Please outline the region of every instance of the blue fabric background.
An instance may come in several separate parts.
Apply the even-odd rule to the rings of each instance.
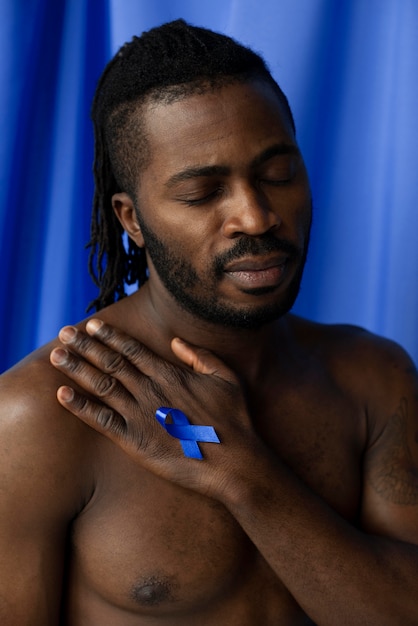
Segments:
[[[418,2],[410,0],[213,0],[206,3],[194,0],[3,0],[0,6],[0,239],[1,245],[0,370],[4,370],[33,349],[54,337],[61,325],[78,321],[96,292],[87,273],[87,253],[83,247],[88,238],[92,189],[92,138],[89,110],[95,84],[106,62],[126,40],[148,28],[177,17],[224,32],[262,52],[276,78],[289,97],[296,118],[298,137],[310,173],[314,200],[314,228],[310,255],[296,311],[321,322],[352,322],[399,341],[418,362],[418,184]]]

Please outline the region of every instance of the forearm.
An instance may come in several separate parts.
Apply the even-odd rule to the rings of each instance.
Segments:
[[[369,535],[358,530],[343,519],[307,487],[290,470],[264,452],[239,466],[239,471],[231,475],[221,499],[261,553],[307,614],[320,626],[375,624],[381,626],[414,625],[418,624],[418,604],[416,600],[418,573],[418,550],[415,546]]]

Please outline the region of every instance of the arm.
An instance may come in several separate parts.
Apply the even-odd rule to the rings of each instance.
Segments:
[[[73,425],[54,399],[54,390],[58,380],[45,360],[42,365],[34,364],[13,370],[0,378],[0,623],[10,626],[58,626],[59,620],[67,526],[75,511],[75,501],[80,481],[74,469],[74,459],[64,443],[80,430],[78,425]],[[48,369],[52,375],[48,386]]]
[[[358,389],[367,404],[369,437],[363,460],[363,497],[360,530],[347,523],[276,460],[258,457],[260,476],[269,476],[269,480],[252,480],[244,475],[241,484],[242,494],[237,499],[229,498],[229,509],[307,613],[319,626],[337,624],[413,625],[418,623],[418,447],[418,379],[416,369],[404,351],[390,342],[368,336],[357,354],[356,363],[361,363],[362,389]]]
[[[418,447],[413,440],[417,429],[417,383],[414,374],[405,375],[398,356],[389,373],[375,362],[380,375],[372,374],[376,381],[375,399],[369,409],[374,426],[366,459],[363,515],[365,530],[357,530],[334,512],[267,449],[254,432],[238,382],[227,368],[210,353],[173,342],[173,352],[194,371],[185,372],[158,359],[137,342],[104,326],[96,332],[90,325],[90,332],[100,338],[101,344],[80,335],[71,344],[71,350],[88,359],[89,363],[68,353],[58,366],[100,401],[95,402],[75,393],[68,402],[59,391],[60,401],[77,416],[112,439],[138,462],[167,479],[215,498],[226,506],[307,614],[320,626],[374,624],[411,626],[418,622],[416,591],[418,576],[418,507],[413,503],[394,503],[396,485],[406,479],[406,493],[417,494]],[[152,416],[159,405],[179,407],[193,419],[193,423],[214,425],[223,445],[206,444],[204,462],[185,459],[172,439],[157,427]],[[408,463],[406,474],[400,473],[406,459],[399,454],[391,469],[395,481],[385,480],[385,497],[376,489],[376,476],[385,475],[387,459],[393,456],[393,436],[390,428],[401,397],[407,399],[408,423],[403,432],[407,439]],[[218,415],[228,415],[228,419],[219,419]]]

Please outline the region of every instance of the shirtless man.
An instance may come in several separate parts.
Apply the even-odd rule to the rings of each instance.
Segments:
[[[100,81],[93,109],[96,134],[96,192],[91,245],[99,249],[100,310],[92,320],[61,330],[60,339],[34,353],[2,377],[0,435],[0,540],[1,546],[0,623],[9,626],[300,626],[314,623],[321,626],[410,626],[418,624],[418,383],[412,362],[399,346],[354,327],[319,325],[289,314],[299,286],[308,243],[311,215],[310,189],[287,102],[259,57],[225,37],[176,22],[152,31],[122,48]],[[193,426],[211,426],[221,442],[198,442],[203,459],[195,459],[170,429],[177,426],[177,412],[157,413],[161,406],[180,410]],[[138,292],[112,303],[123,291],[126,280],[144,281]],[[122,227],[130,237],[129,254],[122,249]]]

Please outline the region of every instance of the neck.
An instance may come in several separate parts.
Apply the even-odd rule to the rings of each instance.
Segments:
[[[241,377],[248,382],[254,382],[263,377],[263,373],[271,369],[271,365],[285,360],[288,352],[290,339],[289,320],[287,316],[256,329],[247,329],[227,327],[200,319],[187,312],[170,298],[166,300],[155,297],[146,283],[141,289],[130,297],[134,317],[130,326],[131,334],[145,341],[149,347],[168,360],[174,361],[175,359],[170,347],[171,340],[175,337],[179,337],[194,345],[208,349],[218,356]]]

